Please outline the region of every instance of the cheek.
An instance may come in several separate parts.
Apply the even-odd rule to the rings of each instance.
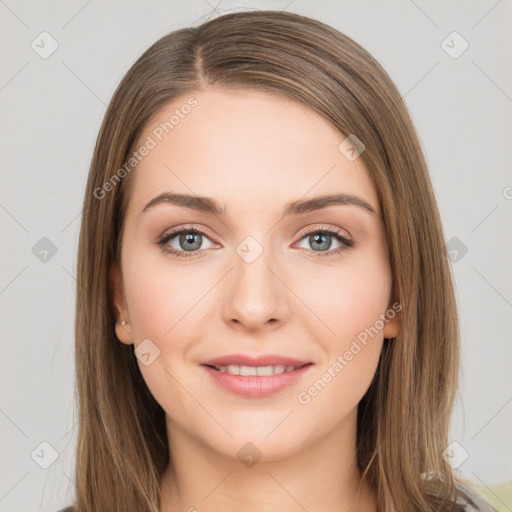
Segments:
[[[332,339],[333,344],[341,348],[360,333],[374,326],[379,319],[381,314],[385,314],[389,304],[389,297],[391,286],[391,275],[385,259],[375,256],[380,254],[377,249],[371,250],[362,251],[341,262],[337,267],[326,267],[315,273],[315,279],[301,280],[300,296],[304,301],[317,315],[328,328],[326,339]],[[379,321],[377,328],[382,330],[382,325]]]
[[[330,330],[322,328],[323,335],[319,336],[319,322],[308,322],[307,328],[312,336],[316,333],[316,342],[323,349],[324,355],[321,367],[310,382],[305,382],[297,401],[305,407],[306,417],[323,417],[326,410],[331,411],[324,427],[326,429],[340,421],[355,408],[369,388],[377,368],[383,344],[383,325],[381,315],[385,315],[388,305],[391,282],[391,277],[385,260],[361,257],[355,262],[342,266],[335,272],[330,269],[326,279],[317,279],[314,286],[312,283],[302,287],[302,294],[311,298],[310,307]],[[324,284],[321,294],[318,286]]]
[[[183,393],[179,382],[184,382],[187,378],[186,373],[188,369],[185,359],[188,350],[197,338],[192,325],[196,311],[194,305],[207,290],[205,280],[199,280],[200,285],[190,284],[190,276],[177,268],[172,270],[146,253],[145,259],[133,252],[125,263],[125,289],[133,332],[135,347],[147,339],[151,340],[152,344],[147,345],[152,361],[147,366],[141,358],[138,363],[142,375],[152,395],[165,411],[180,411],[195,410],[187,394]],[[189,386],[194,395],[198,393]]]
[[[209,280],[197,275],[191,276],[189,271],[180,270],[179,265],[172,269],[161,256],[155,258],[147,254],[141,258],[134,257],[126,262],[126,274],[125,281],[126,293],[133,327],[137,336],[149,337],[153,336],[158,340],[165,341],[182,323],[186,323],[187,316],[193,309],[200,297],[206,293]]]

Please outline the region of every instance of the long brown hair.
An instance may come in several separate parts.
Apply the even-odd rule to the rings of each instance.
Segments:
[[[326,24],[300,15],[276,10],[229,13],[195,27],[176,30],[154,43],[135,63],[121,81],[109,105],[96,144],[85,193],[77,265],[76,336],[76,368],[79,424],[76,469],[76,511],[85,512],[159,510],[161,475],[170,462],[164,412],[148,390],[137,365],[132,347],[117,341],[109,270],[113,263],[119,263],[124,219],[134,171],[120,173],[154,114],[170,102],[210,87],[254,89],[291,98],[322,115],[344,136],[354,133],[367,149],[359,156],[368,170],[378,193],[387,240],[393,279],[392,296],[402,305],[399,336],[385,341],[375,378],[358,407],[357,456],[359,466],[375,491],[381,511],[415,512],[455,510],[456,479],[441,454],[448,444],[449,423],[458,382],[459,336],[454,288],[438,210],[424,157],[404,102],[385,70],[369,53],[351,39]]]

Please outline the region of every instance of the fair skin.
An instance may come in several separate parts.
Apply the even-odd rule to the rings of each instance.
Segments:
[[[309,389],[350,346],[360,333],[371,326],[392,306],[392,280],[378,198],[371,179],[360,158],[350,162],[337,148],[344,137],[315,112],[286,98],[257,91],[230,92],[212,87],[177,100],[157,114],[139,140],[143,141],[192,95],[199,103],[138,165],[125,222],[121,266],[111,268],[115,304],[121,313],[115,327],[120,342],[137,346],[146,339],[161,352],[149,366],[136,359],[150,391],[165,411],[173,473],[168,469],[163,479],[161,512],[175,512],[168,497],[174,491],[182,510],[219,511],[246,511],[377,511],[374,492],[363,483],[355,461],[357,405],[373,381],[384,339],[397,336],[399,325],[395,315],[306,405],[298,400],[299,393]],[[206,373],[201,361],[233,353],[256,355],[272,353],[313,362],[300,381],[265,398],[244,398],[218,386]],[[353,205],[332,204],[324,208],[281,217],[288,202],[336,193],[350,194],[364,200],[375,212]],[[165,191],[213,198],[226,213],[222,216],[164,202],[141,213],[148,202]],[[188,254],[188,258],[165,253],[155,241],[173,227],[196,228],[206,232],[190,252],[178,233],[167,242],[167,247]],[[263,251],[249,264],[236,249],[250,235]],[[332,228],[356,243],[335,254],[344,245],[332,234],[315,244],[314,232]],[[236,454],[250,441],[262,457],[249,467]]]

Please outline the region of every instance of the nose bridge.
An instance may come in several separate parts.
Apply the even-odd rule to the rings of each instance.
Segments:
[[[283,320],[286,306],[283,291],[283,285],[275,275],[276,261],[272,249],[252,236],[248,236],[237,246],[233,255],[233,262],[234,270],[229,281],[229,289],[225,297],[225,313],[227,322],[236,320],[250,328],[254,328],[264,325],[271,320],[276,321]]]

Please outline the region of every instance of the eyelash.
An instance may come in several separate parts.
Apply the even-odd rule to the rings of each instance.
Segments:
[[[306,237],[315,234],[324,234],[333,236],[337,240],[343,244],[340,248],[328,251],[315,251],[315,257],[325,257],[334,256],[339,254],[347,249],[354,247],[355,242],[342,235],[341,231],[331,228],[316,228],[318,229],[308,231],[301,233],[299,240],[300,241]],[[200,234],[210,238],[209,234],[198,228],[179,228],[165,233],[155,242],[160,246],[163,252],[179,257],[190,257],[202,252],[201,250],[195,251],[177,251],[168,247],[167,244],[171,239],[183,233],[189,233]]]

